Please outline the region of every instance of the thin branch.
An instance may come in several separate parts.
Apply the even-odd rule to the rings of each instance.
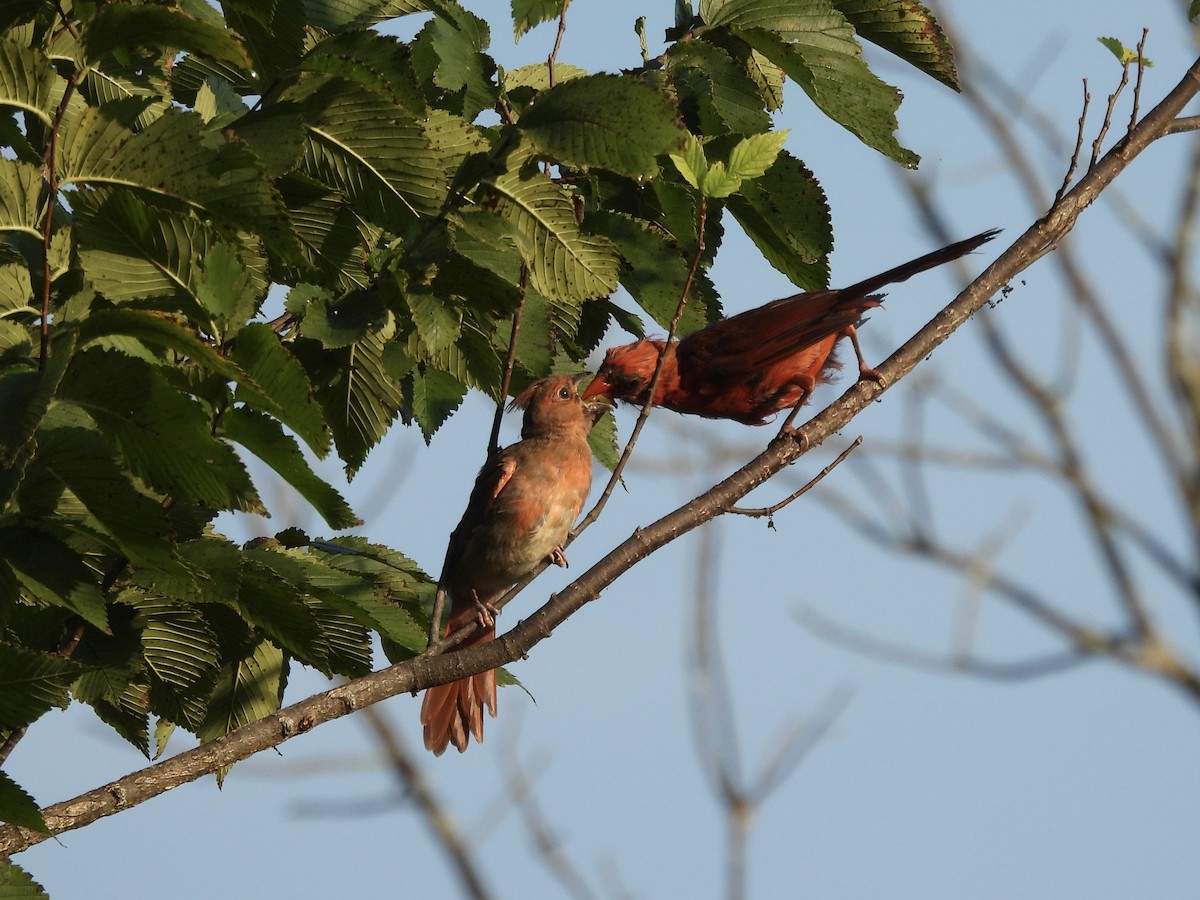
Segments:
[[[1129,63],[1125,63],[1122,68],[1122,76],[1115,90],[1109,95],[1104,117],[1096,137],[1093,143],[1089,170],[1094,167],[1099,157],[1103,141],[1111,124],[1116,101],[1128,83],[1129,73]]]
[[[54,214],[57,202],[59,188],[57,174],[57,143],[58,131],[70,101],[77,87],[74,73],[66,82],[61,100],[56,110],[49,132],[47,146],[43,159],[44,176],[46,188],[46,197],[42,238],[43,274],[40,319],[40,341],[39,370],[45,368],[47,360],[50,326],[50,307],[52,290],[51,267],[51,250]]]
[[[430,828],[437,842],[449,860],[465,894],[477,900],[488,900],[492,895],[485,885],[470,846],[460,833],[453,818],[437,796],[420,765],[416,763],[389,720],[375,706],[365,709],[363,719],[384,751],[387,759],[405,792],[412,800]]]
[[[1179,117],[1171,122],[1164,133],[1169,134],[1187,133],[1200,130],[1200,116],[1189,116],[1185,117]]]
[[[510,801],[519,811],[537,851],[545,866],[561,885],[566,895],[581,900],[595,900],[596,896],[562,849],[562,844],[552,830],[534,795],[532,779],[517,763],[515,749],[501,754],[501,759],[507,760],[506,775]],[[544,764],[530,767],[535,770],[544,770]]]
[[[550,54],[547,59],[548,82],[551,88],[556,84],[555,67],[557,57],[566,28],[566,13],[570,0],[563,0],[559,13],[556,37]]]
[[[511,383],[511,378],[516,359],[517,345],[526,296],[529,270],[526,264],[522,263],[518,282],[519,294],[518,304],[514,312],[505,362],[501,388],[490,435],[487,454],[489,460],[499,452],[499,434]]]
[[[804,485],[784,499],[769,507],[757,508],[746,508],[733,506],[727,511],[731,514],[753,517],[770,517],[806,493],[818,484],[834,469],[838,466],[856,449],[862,445],[863,439],[861,434],[830,463]]]
[[[53,835],[74,829],[138,804],[285,741],[312,728],[392,696],[446,683],[519,659],[628,570],[660,548],[724,512],[800,456],[800,443],[794,439],[775,440],[757,457],[701,495],[630,536],[511,631],[490,642],[452,654],[419,656],[315,695],[202,746],[188,750],[67,801],[51,805],[43,811]],[[1169,124],[1200,88],[1200,62],[1196,60],[1177,86],[1040,220],[1032,226],[964,291],[878,368],[892,386],[912,370],[1011,279],[1051,249],[1072,228],[1079,215],[1138,154],[1164,133]],[[802,427],[809,446],[816,446],[844,427],[872,402],[879,388],[855,385]],[[49,836],[9,825],[0,827],[0,855],[13,854],[45,839]],[[1180,682],[1194,699],[1200,700],[1200,681]],[[1161,662],[1158,671],[1166,672],[1167,662]]]
[[[1068,189],[1073,176],[1077,169],[1079,157],[1083,144],[1086,119],[1091,97],[1088,87],[1088,82],[1085,77],[1082,82],[1083,86],[1083,101],[1081,113],[1079,117],[1076,143],[1063,181],[1055,195],[1053,202],[1056,203],[1060,201],[1063,195]]]
[[[705,231],[707,215],[707,200],[701,196],[697,212],[697,246],[686,277],[677,306],[648,388],[648,398],[641,411],[622,454],[617,463],[610,478],[597,502],[575,529],[570,537],[571,541],[593,523],[599,516],[620,479],[652,408],[654,395],[660,380],[665,359],[680,322],[705,250]]]
[[[1144,51],[1149,29],[1144,27],[1142,36],[1137,45],[1137,52],[1136,67],[1137,73],[1132,106],[1128,129],[1131,130],[1136,126],[1139,112],[1141,93],[1146,63]]]
[[[809,608],[803,608],[797,612],[797,619],[806,630],[821,638],[872,659],[916,669],[941,673],[958,673],[1002,681],[1018,681],[1032,679],[1078,667],[1095,658],[1079,650],[1016,662],[985,660],[959,655],[945,657],[879,639],[871,635],[849,628]]]

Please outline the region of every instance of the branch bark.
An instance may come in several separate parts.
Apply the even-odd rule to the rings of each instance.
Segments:
[[[804,446],[813,447],[844,427],[885,389],[872,382],[859,382],[804,426],[801,440],[777,436],[760,455],[703,494],[633,534],[560,593],[498,640],[448,655],[423,655],[313,696],[217,740],[148,767],[67,801],[49,806],[43,812],[54,835],[72,830],[140,803],[283,742],[314,727],[403,692],[414,692],[518,660],[641,560],[667,544],[730,509],[736,502],[802,456]],[[1179,84],[1129,133],[975,280],[878,368],[890,386],[909,373],[1011,279],[1047,253],[1071,230],[1082,211],[1153,141],[1172,132],[1176,117],[1200,89],[1200,58],[1189,69]],[[6,825],[0,829],[0,859],[46,839],[48,835]]]

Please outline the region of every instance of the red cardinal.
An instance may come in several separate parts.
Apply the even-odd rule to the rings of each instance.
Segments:
[[[576,387],[581,376],[552,376],[533,383],[509,406],[525,408],[521,440],[493,456],[478,473],[466,510],[451,536],[440,581],[451,599],[446,635],[475,620],[481,625],[460,647],[475,645],[495,639],[495,603],[506,591],[544,559],[566,566],[563,544],[588,495],[591,486],[592,456],[586,439],[600,407],[609,408],[605,401],[584,404]],[[478,743],[483,741],[483,707],[494,717],[497,713],[495,671],[489,671],[426,690],[421,711],[425,746],[439,757],[450,743],[463,752],[472,733]]]
[[[962,256],[995,237],[999,230],[991,230],[947,246],[844,289],[805,292],[770,302],[709,326],[668,347],[653,403],[681,413],[734,420],[744,424],[764,425],[781,410],[792,409],[783,427],[787,428],[818,383],[826,382],[830,371],[839,366],[832,353],[839,338],[849,337],[859,361],[859,377],[882,382],[882,375],[867,367],[857,339],[856,326],[865,310],[879,306],[883,296],[871,292]],[[630,344],[612,348],[582,398],[602,397],[644,405],[664,340],[642,339]]]

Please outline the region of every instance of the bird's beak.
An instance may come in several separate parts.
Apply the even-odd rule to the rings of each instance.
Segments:
[[[615,408],[611,401],[604,397],[593,397],[583,401],[586,412],[593,427],[605,413]]]
[[[602,374],[597,374],[581,395],[581,399],[586,401],[596,397],[607,399],[611,398],[611,386]]]

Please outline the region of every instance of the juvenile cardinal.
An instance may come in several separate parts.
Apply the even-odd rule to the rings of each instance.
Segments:
[[[840,367],[832,353],[839,338],[849,337],[858,359],[859,377],[884,382],[881,375],[866,365],[855,331],[865,310],[880,306],[883,296],[871,292],[960,257],[992,239],[999,230],[990,230],[923,256],[844,289],[811,291],[779,299],[713,324],[668,347],[652,403],[678,412],[712,418],[725,418],[751,425],[766,425],[780,410],[792,409],[783,426],[786,430],[817,384],[827,381],[831,370]],[[664,340],[642,339],[630,344],[611,348],[582,398],[602,397],[644,405]]]
[[[544,559],[565,567],[564,542],[590,491],[593,459],[587,441],[590,428],[608,403],[602,400],[585,403],[578,394],[577,383],[583,376],[552,376],[531,384],[509,406],[525,409],[520,441],[495,454],[480,470],[461,520],[451,535],[440,582],[451,599],[446,635],[475,620],[481,625],[460,647],[477,645],[495,638],[496,600]],[[497,711],[495,671],[488,671],[425,691],[421,712],[425,746],[439,757],[451,742],[462,753],[471,735],[483,742],[483,707],[495,718]]]

